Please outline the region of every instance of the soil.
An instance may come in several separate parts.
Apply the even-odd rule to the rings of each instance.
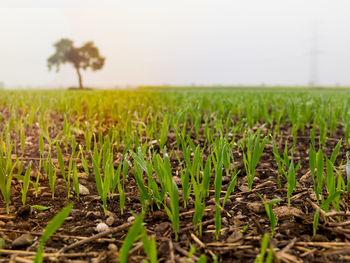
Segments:
[[[220,262],[253,262],[260,252],[261,242],[264,233],[271,233],[269,220],[262,201],[257,193],[261,194],[266,201],[276,198],[282,198],[281,203],[274,206],[274,212],[278,220],[274,236],[270,238],[270,244],[274,249],[275,262],[350,262],[350,242],[349,204],[349,197],[344,195],[340,205],[340,213],[336,214],[332,212],[321,216],[317,234],[313,237],[313,220],[317,205],[308,161],[310,140],[310,128],[306,128],[305,134],[299,131],[294,155],[296,161],[301,161],[301,167],[297,174],[297,186],[292,196],[290,208],[287,204],[287,181],[282,177],[282,189],[277,186],[277,166],[272,150],[272,144],[267,144],[257,168],[252,191],[248,190],[243,162],[242,153],[235,147],[234,151],[236,168],[241,171],[238,177],[236,188],[229,198],[222,212],[222,229],[219,239],[215,239],[215,227],[214,223],[215,213],[214,191],[212,183],[203,222],[203,235],[199,236],[195,230],[192,221],[194,207],[192,198],[186,209],[183,208],[183,201],[180,197],[180,228],[178,241],[176,241],[170,220],[164,210],[148,210],[144,221],[148,234],[156,237],[159,262],[195,262],[201,254],[206,254],[209,263],[213,261],[212,256],[216,255]],[[36,193],[31,185],[27,196],[26,205],[22,207],[20,185],[17,180],[13,180],[10,213],[6,214],[4,199],[0,197],[0,236],[5,242],[0,259],[0,262],[30,262],[36,250],[41,233],[50,220],[65,206],[74,200],[74,206],[69,216],[61,227],[45,244],[45,262],[118,262],[119,251],[134,215],[141,212],[138,187],[130,170],[126,180],[126,201],[124,213],[120,211],[118,194],[114,194],[108,201],[108,214],[104,214],[102,203],[98,195],[91,166],[89,176],[84,173],[84,168],[79,164],[79,183],[88,188],[89,194],[80,196],[79,201],[71,188],[71,198],[68,199],[65,183],[58,168],[54,200],[52,199],[48,179],[41,177],[39,192]],[[33,164],[32,178],[37,177],[39,160],[38,131],[35,127],[26,134],[26,149],[22,158],[25,168],[31,160]],[[344,136],[342,129],[338,128],[327,140],[324,150],[329,158],[340,137]],[[141,243],[136,242],[129,254],[129,262],[141,262],[146,256]],[[286,124],[281,127],[284,137],[277,139],[280,152],[282,154],[286,140],[291,147],[293,139],[290,126]],[[337,159],[336,164],[346,182],[345,166],[340,162],[346,160],[346,153],[350,148],[343,144]],[[90,238],[97,234],[96,227],[99,222],[107,222],[113,233],[96,239]],[[177,158],[170,158],[175,178],[181,169]],[[24,234],[29,234],[32,241],[19,245],[14,241]],[[170,131],[167,142],[167,150],[176,146],[174,133]],[[62,118],[55,117],[59,128],[52,130],[50,135],[53,139],[62,125]],[[227,190],[231,176],[224,174],[222,190]],[[30,210],[31,205],[40,205],[49,207],[46,211]],[[195,144],[205,145],[205,137],[201,135],[197,139],[193,133]],[[121,153],[115,152],[115,165],[119,165]],[[190,260],[188,253],[193,246],[197,249]],[[85,141],[81,134],[77,139],[81,145]],[[183,157],[180,150],[176,150],[182,162]],[[78,245],[70,249],[65,248],[75,243]],[[70,152],[63,151],[67,160]],[[235,141],[239,141],[241,135],[237,134]],[[83,244],[76,243],[83,240],[87,241]],[[208,156],[208,148],[204,153]],[[181,182],[179,188],[181,193]]]

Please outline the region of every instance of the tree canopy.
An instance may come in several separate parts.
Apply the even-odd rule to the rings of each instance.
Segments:
[[[83,46],[79,47],[75,47],[73,41],[69,39],[64,38],[53,44],[57,52],[47,59],[49,71],[55,66],[57,71],[59,71],[60,65],[68,63],[72,64],[76,71],[78,76],[79,82],[79,87],[83,88],[81,72],[79,71],[82,69],[86,70],[86,69],[90,68],[94,71],[102,69],[104,65],[105,61],[105,57],[101,56],[97,47],[95,47],[93,42],[86,42]]]

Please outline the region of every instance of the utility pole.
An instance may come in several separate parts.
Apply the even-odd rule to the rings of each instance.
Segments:
[[[312,35],[313,35],[311,39],[311,47],[309,55],[310,55],[310,73],[309,86],[313,87],[319,85],[319,56],[321,53],[319,49],[319,43],[318,26],[319,22],[314,22]]]

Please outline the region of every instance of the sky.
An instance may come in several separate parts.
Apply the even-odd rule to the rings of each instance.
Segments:
[[[180,0],[173,1],[167,0],[102,0],[98,1],[80,0],[0,0],[0,81],[10,88],[21,87],[39,87],[44,88],[78,86],[78,81],[75,70],[69,64],[62,66],[59,72],[47,70],[47,58],[55,52],[53,44],[62,38],[71,38],[77,47],[92,40],[106,59],[105,67],[100,71],[92,72],[88,70],[83,72],[83,81],[86,86],[109,88],[118,86],[157,85],[307,85],[312,81],[319,85],[350,85],[350,1],[346,0]]]

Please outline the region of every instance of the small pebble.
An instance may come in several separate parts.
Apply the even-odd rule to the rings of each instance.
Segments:
[[[107,231],[109,230],[109,226],[106,224],[104,223],[100,223],[96,226],[96,230],[98,233]]]
[[[116,244],[112,243],[111,242],[108,246],[108,250],[113,251],[118,251],[118,246]]]
[[[33,237],[29,234],[24,234],[20,236],[12,242],[12,248],[19,248],[29,246],[33,241]]]
[[[108,226],[112,226],[115,222],[115,218],[112,216],[111,216],[106,219],[106,223]]]
[[[128,218],[127,221],[128,223],[129,221],[129,223],[134,221],[136,219],[134,218],[136,217],[132,216]]]
[[[80,195],[89,195],[90,193],[89,189],[83,185],[81,184],[79,184],[79,191]]]

